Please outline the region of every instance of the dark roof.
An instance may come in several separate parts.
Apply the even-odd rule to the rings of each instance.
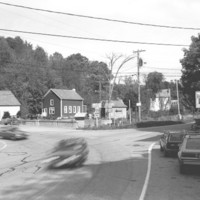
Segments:
[[[50,89],[50,91],[51,91],[57,95],[60,99],[75,100],[83,100],[83,98],[74,90],[58,89]]]
[[[0,91],[0,106],[18,106],[22,105],[20,103],[11,91]]]
[[[113,108],[126,108],[127,107],[122,100],[123,99],[119,99],[117,100],[111,100],[110,103],[111,103]],[[105,103],[105,107],[109,106],[108,105],[108,100],[106,100]]]

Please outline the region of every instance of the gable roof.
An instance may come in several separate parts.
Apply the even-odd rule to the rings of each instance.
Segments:
[[[127,107],[122,100],[123,99],[119,99],[117,100],[111,100],[110,102],[112,106],[112,108],[126,108]],[[108,107],[108,100],[106,100],[105,103],[105,107]]]
[[[0,106],[18,106],[22,105],[20,103],[11,91],[7,91],[3,90],[1,91],[0,89]]]
[[[50,89],[45,95],[44,97],[51,91],[58,96],[58,99],[59,97],[62,101],[62,99],[73,100],[83,100],[83,98],[74,90],[58,89]]]
[[[120,108],[126,108],[127,107],[121,99],[117,100],[112,100],[111,103],[113,103],[113,107]]]

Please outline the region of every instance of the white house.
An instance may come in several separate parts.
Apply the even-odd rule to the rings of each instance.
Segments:
[[[19,111],[20,111],[20,107],[21,105],[17,99],[11,91],[7,91],[3,90],[4,91],[0,91],[0,120],[1,120],[4,114],[4,112],[9,112],[11,116],[16,116]]]
[[[150,99],[150,110],[152,111],[156,111],[154,112],[161,110],[163,111],[170,110],[171,106],[171,93],[170,89],[164,89],[162,90],[156,94],[156,96],[154,100],[152,99]]]

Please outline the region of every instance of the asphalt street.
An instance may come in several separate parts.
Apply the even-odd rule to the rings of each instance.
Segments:
[[[22,130],[28,131],[30,139],[18,141],[0,140],[0,157],[1,161],[0,170],[0,199],[5,200],[64,200],[147,200],[188,200],[190,199],[195,200],[200,198],[200,177],[199,170],[194,171],[190,170],[186,175],[179,175],[177,156],[175,156],[165,158],[159,149],[158,140],[163,129],[149,129],[137,130],[133,129],[94,131],[89,131],[73,130],[61,128],[30,127],[22,126]],[[88,159],[83,167],[73,169],[49,170],[42,162],[58,141],[71,137],[85,137],[88,143],[90,152]],[[172,128],[177,129],[174,125]]]

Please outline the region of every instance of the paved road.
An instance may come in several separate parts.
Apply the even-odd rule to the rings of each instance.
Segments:
[[[158,130],[148,131],[147,130],[139,131],[131,129],[124,130],[102,131],[82,131],[48,128],[22,127],[22,129],[29,131],[30,139],[22,141],[12,141],[4,140],[7,146],[2,149],[3,144],[0,143],[0,157],[1,161],[0,170],[0,199],[5,200],[58,200],[119,200],[157,200],[174,200],[172,199],[180,200],[199,199],[200,195],[200,177],[198,173],[191,173],[184,175],[179,175],[177,159],[174,157],[165,158],[159,150],[156,143],[151,152],[149,148],[152,144],[157,142],[160,134]],[[85,137],[89,144],[90,151],[89,158],[83,167],[70,170],[47,170],[41,163],[45,156],[60,139],[73,137]]]

